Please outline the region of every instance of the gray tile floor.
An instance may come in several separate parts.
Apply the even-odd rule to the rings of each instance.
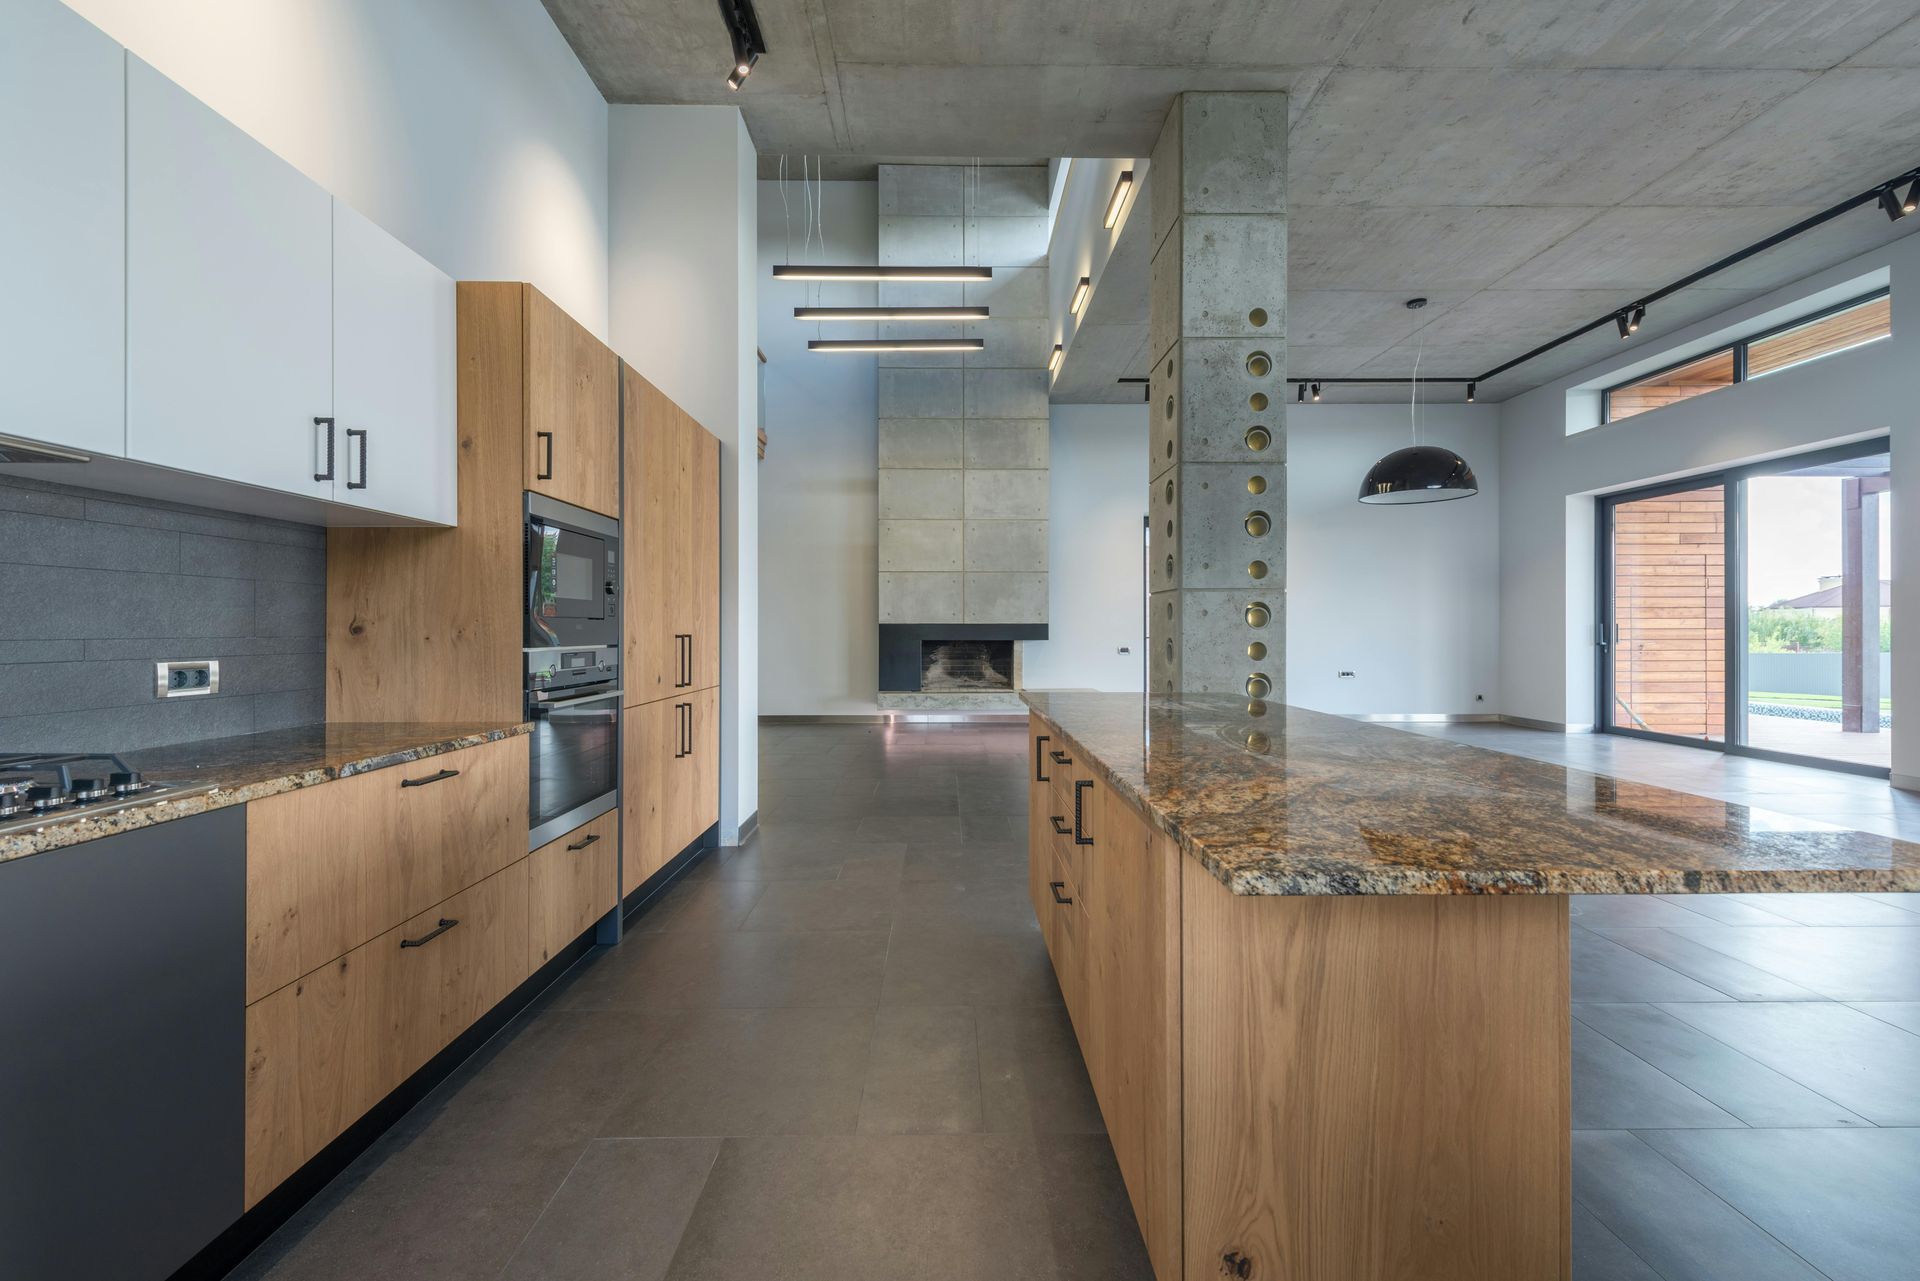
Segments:
[[[748,846],[711,855],[619,948],[593,953],[322,1193],[238,1272],[245,1278],[901,1278],[1148,1278],[1148,1267],[1024,891],[1024,735],[1020,727],[779,727],[763,733],[761,834]],[[1917,1277],[1912,1208],[1919,1200],[1920,1069],[1920,904],[1898,896],[1575,899],[1575,1263],[1581,1281]],[[1730,781],[1798,796],[1845,796],[1845,823],[1920,821],[1920,810],[1808,771],[1676,779],[1669,764],[1586,742],[1470,726],[1474,738],[1540,755],[1559,750],[1620,773],[1704,791]]]

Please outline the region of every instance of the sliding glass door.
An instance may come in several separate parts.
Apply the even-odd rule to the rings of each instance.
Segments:
[[[1602,498],[1599,507],[1599,726],[1612,732],[1872,773],[1886,773],[1890,762],[1890,495],[1887,443],[1879,440]]]

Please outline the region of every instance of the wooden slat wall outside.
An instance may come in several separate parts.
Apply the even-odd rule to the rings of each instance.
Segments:
[[[1614,704],[1610,715],[1615,725],[1689,737],[1718,738],[1723,735],[1726,693],[1724,663],[1725,630],[1724,504],[1718,487],[1620,503],[1613,509],[1613,616],[1619,632],[1612,649]]]

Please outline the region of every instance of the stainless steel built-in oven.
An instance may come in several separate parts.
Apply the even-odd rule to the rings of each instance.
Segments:
[[[523,644],[529,650],[564,647],[617,647],[620,642],[619,601],[619,521],[530,491],[525,498],[525,549],[524,570],[526,622]]]
[[[621,708],[618,521],[530,492],[526,498],[525,581],[527,587],[524,691],[527,714],[534,726],[530,747],[530,849],[537,848],[617,806],[619,795],[619,725]]]

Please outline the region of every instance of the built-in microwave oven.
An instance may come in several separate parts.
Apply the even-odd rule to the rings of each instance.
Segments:
[[[527,492],[525,499],[524,580],[525,588],[525,649],[610,647],[620,644],[619,587],[619,521],[537,493]]]

